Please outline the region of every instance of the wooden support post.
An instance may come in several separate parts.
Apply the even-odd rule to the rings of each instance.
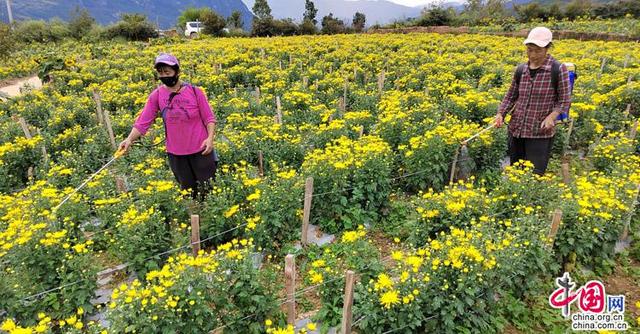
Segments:
[[[637,134],[637,130],[639,125],[638,123],[638,119],[636,119],[632,125],[629,131],[629,139],[634,140]]]
[[[378,93],[381,95],[384,87],[385,75],[385,70],[383,69],[380,74],[379,74],[377,83]]]
[[[256,103],[260,104],[260,89],[257,85],[255,88],[255,93]]]
[[[570,176],[570,169],[569,162],[567,161],[563,161],[561,165],[561,170],[563,183],[568,184],[569,184],[571,179]]]
[[[24,134],[27,139],[31,139],[32,137],[32,136],[29,129],[25,119],[23,117],[19,117],[18,120],[18,122],[22,129]]]
[[[304,198],[303,219],[301,241],[302,246],[306,245],[308,241],[308,234],[310,218],[310,212],[312,203],[313,189],[313,177],[307,177],[305,183],[305,194]]]
[[[103,118],[109,137],[110,142],[114,150],[117,149],[117,145],[115,140],[114,131],[113,133],[112,125],[110,120],[109,111],[105,110],[103,110]]]
[[[603,74],[606,64],[607,60],[606,56],[605,58],[602,58],[602,61],[600,71],[598,77],[599,77]]]
[[[34,168],[35,167],[31,166],[29,168],[28,166],[27,177],[28,175],[28,180],[30,181],[34,179]]]
[[[357,80],[357,74],[358,72],[356,67],[354,67],[353,72],[353,79],[355,83]]]
[[[303,87],[306,88],[308,87],[308,78],[309,77],[305,76],[303,78]]]
[[[278,124],[282,124],[282,114],[280,97],[278,96],[276,96],[276,102],[277,112],[276,119]]]
[[[626,241],[628,238],[631,221],[635,209],[635,206],[638,205],[638,201],[640,194],[640,184],[638,184],[634,198],[629,211],[629,214],[625,222],[625,225],[623,230],[619,238],[619,241]]]
[[[359,129],[359,138],[363,138],[362,137],[364,133],[364,125],[361,125]]]
[[[234,91],[233,94],[234,98],[237,98],[238,96],[238,92],[237,87],[234,87]]]
[[[314,90],[317,91],[318,89],[318,79],[315,79],[314,82]]]
[[[260,150],[258,153],[259,171],[260,178],[261,177],[265,176],[264,175],[263,156],[263,152]]]
[[[354,293],[355,273],[349,269],[346,273],[345,284],[344,297],[342,318],[341,329],[341,334],[351,334],[352,320],[353,316],[352,313],[353,299]]]
[[[550,248],[553,248],[554,241],[561,223],[563,211],[559,209],[556,209],[553,214],[551,226],[548,236]]]
[[[265,57],[265,52],[264,48],[261,48],[260,51],[261,58],[264,59]]]
[[[449,184],[453,184],[455,177],[456,166],[458,161],[459,155],[462,148],[460,147],[459,146],[456,150],[453,161],[450,174]]]
[[[287,316],[287,323],[295,327],[296,312],[295,291],[296,271],[295,262],[295,258],[293,254],[288,254],[285,258],[285,280],[287,300],[286,302]]]
[[[625,70],[628,65],[628,61],[630,60],[630,55],[628,54],[626,54],[625,59],[623,66],[623,67]]]
[[[278,65],[280,71],[281,69],[282,71],[282,62],[283,61],[279,60],[279,67]]]
[[[127,191],[124,178],[121,176],[116,176],[115,181],[116,179],[116,187],[117,191],[121,193],[125,193]]]
[[[289,54],[289,65],[290,67],[293,61],[292,56],[293,55]]]
[[[98,124],[104,124],[102,117],[103,113],[102,109],[101,100],[99,93],[95,90],[93,92],[93,98],[96,104],[96,117]]]
[[[48,154],[47,154],[45,141],[43,139],[41,148],[43,159],[43,163],[46,169],[48,166],[48,162],[49,162],[48,158]],[[41,136],[41,131],[38,127],[37,132],[38,136]]]
[[[342,111],[345,111],[346,109],[347,98],[348,88],[348,80],[345,76],[343,91],[343,97],[342,102],[343,100],[343,106]]]
[[[191,215],[191,244],[192,248],[193,256],[197,256],[201,248],[200,241],[200,228],[199,215]]]
[[[631,103],[627,104],[625,111],[624,110],[623,115],[626,117],[624,118],[628,118],[630,114],[631,108],[631,104],[629,104]]]
[[[344,112],[346,109],[345,105],[346,103],[344,97],[340,97],[339,100],[338,105],[338,109],[342,112]]]

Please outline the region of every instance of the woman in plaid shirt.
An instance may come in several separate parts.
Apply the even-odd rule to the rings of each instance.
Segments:
[[[557,61],[548,53],[552,40],[552,32],[544,27],[538,27],[531,30],[527,38],[524,42],[527,48],[528,64],[520,71],[516,70],[513,77],[510,88],[499,107],[495,122],[497,127],[501,127],[507,113],[513,112],[508,127],[509,140],[507,145],[511,163],[521,160],[530,160],[533,164],[535,173],[542,174],[546,171],[554,139],[556,119],[562,113],[567,113],[571,102],[569,76],[565,64],[559,64],[559,75],[556,88],[552,79],[552,68]],[[521,78],[517,77],[518,72],[522,73]]]

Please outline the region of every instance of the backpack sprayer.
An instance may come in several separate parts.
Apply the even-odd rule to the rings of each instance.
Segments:
[[[495,127],[495,122],[494,122],[483,129],[465,140],[461,142],[461,144],[456,151],[453,162],[450,177],[450,184],[453,183],[456,169],[457,161],[465,161],[469,159],[467,144],[471,141],[479,136]]]

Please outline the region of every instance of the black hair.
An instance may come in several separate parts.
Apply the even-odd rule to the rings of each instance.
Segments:
[[[157,63],[155,67],[156,71],[160,66],[168,66],[174,70],[174,71],[178,73],[179,71],[179,66],[177,65],[169,65],[165,63]]]

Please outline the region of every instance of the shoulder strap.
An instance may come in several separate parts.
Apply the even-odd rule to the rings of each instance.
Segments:
[[[517,66],[516,73],[516,81],[518,85],[519,86],[526,64],[520,64]]]
[[[551,81],[552,85],[554,88],[556,95],[558,94],[558,87],[560,72],[560,66],[561,66],[560,62],[554,59],[551,69]]]
[[[191,87],[193,91],[194,95],[196,98],[196,103],[199,111],[200,109],[200,107],[199,100],[196,88],[194,85],[190,84]]]

